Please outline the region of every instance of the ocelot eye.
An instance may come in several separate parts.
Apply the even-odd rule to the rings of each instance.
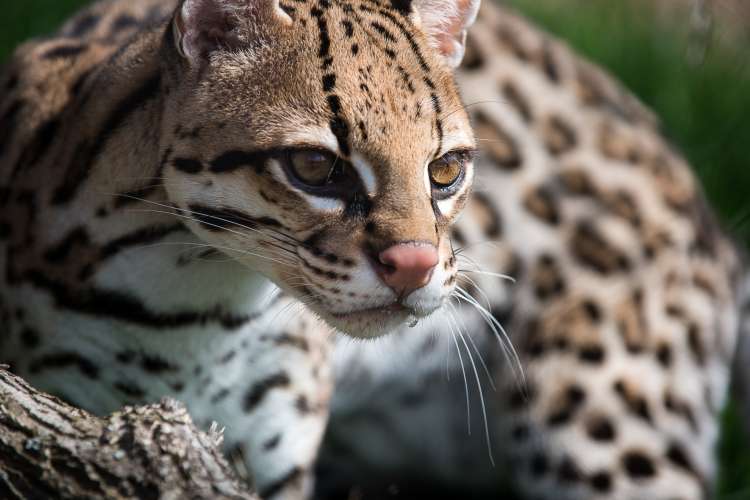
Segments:
[[[448,191],[457,186],[464,177],[465,169],[465,165],[468,160],[467,154],[460,152],[450,152],[429,164],[429,174],[430,180],[434,188],[443,191]]]
[[[309,186],[318,187],[322,186],[331,181],[332,177],[335,173],[335,169],[337,157],[331,153],[321,150],[309,149],[311,150],[296,150],[289,152],[288,160],[294,175],[299,181]]]

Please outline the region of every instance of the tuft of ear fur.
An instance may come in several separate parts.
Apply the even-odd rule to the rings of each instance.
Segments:
[[[467,30],[475,21],[480,5],[480,0],[413,0],[413,7],[418,16],[418,23],[430,41],[431,45],[436,48],[450,67],[455,68],[459,66],[464,55]]]
[[[213,51],[237,49],[248,43],[253,31],[253,23],[258,24],[269,21],[263,17],[266,12],[271,12],[284,23],[292,23],[291,19],[278,5],[277,0],[183,0],[178,8],[173,21],[176,48],[181,55],[192,62],[204,61]]]

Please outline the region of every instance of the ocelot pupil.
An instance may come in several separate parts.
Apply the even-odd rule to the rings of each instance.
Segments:
[[[431,180],[437,187],[447,187],[453,185],[462,173],[463,166],[461,162],[458,158],[442,158],[430,164],[429,171]]]
[[[290,162],[296,176],[303,182],[311,186],[321,186],[331,181],[332,177],[335,173],[334,168],[336,164],[336,158],[332,155],[324,152],[312,150],[308,151],[303,150],[301,151],[295,151],[290,154]]]

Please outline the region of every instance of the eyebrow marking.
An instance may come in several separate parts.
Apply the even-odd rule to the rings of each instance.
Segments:
[[[356,170],[365,188],[368,195],[372,196],[377,193],[377,180],[372,167],[368,161],[364,157],[357,153],[353,153],[351,159],[351,163]]]

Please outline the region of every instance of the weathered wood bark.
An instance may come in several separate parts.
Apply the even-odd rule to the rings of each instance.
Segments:
[[[106,418],[100,418],[70,406],[56,398],[37,391],[21,379],[6,371],[0,365],[0,499],[110,498],[121,499],[257,499],[236,477],[220,452],[221,433],[217,432],[202,432],[194,426],[185,408],[178,402],[166,399],[157,405],[124,409]]]

